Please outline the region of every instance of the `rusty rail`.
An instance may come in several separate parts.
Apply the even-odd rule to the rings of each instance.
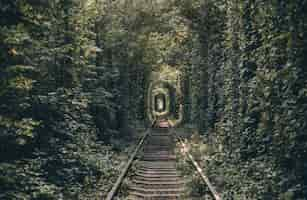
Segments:
[[[206,185],[207,185],[215,200],[222,200],[222,199],[214,187],[211,183],[209,179],[205,174],[202,169],[190,153],[188,148],[185,143],[184,143],[182,138],[180,136],[176,136],[181,145],[182,145],[184,152],[189,159],[192,163],[192,164],[195,168],[202,179]]]
[[[143,144],[145,140],[149,133],[149,128],[145,133],[136,147],[128,162],[125,166],[123,170],[117,180],[108,194],[106,200],[112,200],[115,196],[124,179],[134,160],[136,156]]]

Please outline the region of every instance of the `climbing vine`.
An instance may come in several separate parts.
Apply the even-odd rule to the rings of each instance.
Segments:
[[[98,198],[104,198],[121,166],[129,154],[129,148],[138,138],[135,129],[148,126],[148,102],[151,84],[162,82],[175,91],[170,99],[172,119],[176,125],[187,126],[201,135],[195,147],[200,149],[200,157],[210,157],[210,162],[202,161],[209,175],[213,178],[226,199],[304,199],[307,195],[306,153],[307,145],[306,135],[307,101],[307,56],[307,0],[278,1],[252,0],[187,0],[165,1],[97,0],[49,0],[1,0],[0,5],[0,138],[0,172],[1,198],[8,199],[83,199],[94,198],[91,194],[98,194]]]

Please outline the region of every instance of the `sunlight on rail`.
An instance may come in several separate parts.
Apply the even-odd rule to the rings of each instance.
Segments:
[[[196,169],[198,173],[201,177],[202,179],[208,187],[210,191],[214,197],[215,200],[222,200],[222,199],[213,186],[206,175],[204,173],[202,169],[189,152],[189,149],[185,143],[182,138],[178,137],[178,139],[182,147],[181,148],[181,152],[187,156],[189,158],[193,165]]]

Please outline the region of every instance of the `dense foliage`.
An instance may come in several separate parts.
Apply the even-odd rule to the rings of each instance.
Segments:
[[[127,128],[127,92],[128,86],[122,84],[128,81],[125,77],[128,73],[130,59],[127,54],[128,40],[126,36],[129,22],[119,21],[118,25],[114,25],[114,18],[124,20],[120,8],[116,8],[116,2],[96,1],[80,1],[68,0],[58,1],[6,0],[0,2],[0,58],[1,62],[0,71],[0,138],[1,142],[0,153],[0,178],[1,192],[0,199],[71,199],[102,198],[110,188],[121,165],[120,158],[117,152],[123,151],[127,143],[113,142],[114,138],[118,138],[129,132]],[[109,8],[115,12],[109,13]]]
[[[181,72],[183,98],[177,100],[183,103],[184,123],[198,130],[202,136],[191,143],[202,164],[227,199],[304,199],[307,195],[307,151],[306,119],[307,115],[307,56],[307,0],[280,1],[248,0],[183,0],[170,1],[94,0],[1,0],[0,7],[0,199],[92,199],[104,197],[121,164],[119,155],[133,138],[132,127],[143,125],[146,120],[146,96],[152,72],[163,74],[166,69]]]
[[[223,179],[223,189],[227,198],[242,199],[305,199],[307,190],[306,175],[306,147],[307,143],[306,126],[307,105],[306,100],[306,76],[307,70],[306,50],[307,18],[305,10],[307,6],[307,1],[267,1],[257,0],[239,1],[235,0],[215,1],[209,0],[199,4],[194,4],[187,0],[182,8],[183,14],[191,20],[200,38],[201,47],[199,47],[204,65],[198,65],[198,71],[204,73],[205,81],[193,89],[197,92],[203,87],[202,99],[203,108],[198,115],[202,117],[200,123],[201,132],[206,132],[206,140],[210,147],[209,151],[212,160],[207,167],[211,174],[218,179]],[[198,76],[193,73],[192,77]]]

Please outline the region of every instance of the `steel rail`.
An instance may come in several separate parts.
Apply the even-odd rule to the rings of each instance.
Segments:
[[[183,149],[184,152],[191,162],[192,164],[195,168],[203,181],[208,187],[215,200],[222,200],[222,199],[214,187],[211,183],[209,179],[205,174],[200,166],[195,160],[189,151],[188,147],[187,147],[183,141],[183,140],[180,136],[176,136],[181,145],[182,145]]]
[[[118,190],[122,183],[122,182],[127,174],[135,158],[143,144],[145,140],[148,135],[150,130],[148,130],[150,129],[146,130],[144,135],[140,140],[140,141],[136,147],[133,153],[130,157],[130,158],[124,168],[117,180],[108,194],[106,198],[106,200],[112,200],[115,196]]]

